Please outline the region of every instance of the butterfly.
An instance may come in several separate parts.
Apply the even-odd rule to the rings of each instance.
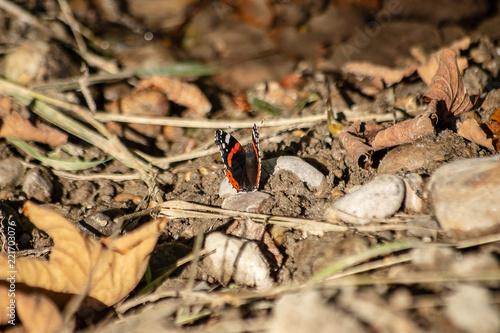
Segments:
[[[259,134],[257,126],[254,124],[252,132],[252,142],[247,145],[245,150],[241,145],[233,136],[221,130],[215,131],[215,142],[218,146],[224,163],[225,173],[231,185],[235,188],[237,192],[245,192],[258,190],[261,172],[261,165],[259,141]]]

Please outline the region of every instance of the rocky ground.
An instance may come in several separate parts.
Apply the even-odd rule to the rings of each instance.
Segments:
[[[500,18],[498,2],[367,1],[152,1],[63,1],[0,2],[1,29],[0,115],[1,263],[0,284],[1,328],[11,332],[99,331],[292,332],[498,332],[500,328],[499,296],[500,266],[500,156]],[[251,142],[254,123],[259,133],[261,168],[258,190],[238,193],[228,181],[214,135],[219,128],[235,137],[244,146]]]

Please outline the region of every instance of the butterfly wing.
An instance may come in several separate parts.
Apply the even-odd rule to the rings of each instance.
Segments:
[[[247,190],[246,171],[246,153],[245,151],[237,140],[229,134],[221,130],[217,130],[215,133],[215,142],[218,146],[223,160],[226,176],[231,184],[238,192]]]

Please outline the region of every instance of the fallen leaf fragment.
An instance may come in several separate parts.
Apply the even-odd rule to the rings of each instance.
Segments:
[[[339,134],[338,137],[352,159],[358,163],[361,167],[368,168],[372,163],[371,156],[372,148],[369,144],[370,139],[378,132],[384,129],[384,127],[380,125],[371,123],[364,123],[357,121],[349,126],[345,131]]]
[[[274,19],[274,12],[271,6],[271,2],[267,1],[257,0],[248,1],[236,2],[237,9],[242,20],[248,23],[264,29],[268,29],[271,25]]]
[[[497,152],[500,151],[500,107],[498,107],[496,111],[492,114],[490,118],[490,122],[489,122],[485,124],[491,133],[493,137],[493,145],[494,145]]]
[[[338,135],[339,140],[347,151],[348,155],[361,166],[365,168],[369,167],[371,164],[371,152],[372,150],[370,146],[364,142],[365,140],[347,132],[343,132]]]
[[[471,100],[465,90],[465,85],[459,71],[456,59],[456,53],[450,49],[444,49],[440,54],[439,68],[424,96],[430,102],[425,110],[418,117],[400,122],[393,126],[383,129],[376,129],[373,124],[366,123],[361,126],[355,123],[344,133],[339,134],[339,138],[351,157],[359,163],[362,156],[369,156],[370,152],[412,142],[421,137],[434,133],[436,122],[445,120],[469,110],[472,106]],[[473,134],[467,124],[463,130],[471,138],[478,140],[483,144],[488,144],[482,136],[476,130]],[[492,147],[491,142],[487,147]]]
[[[197,118],[201,119],[205,118],[207,113],[211,110],[212,106],[206,97],[197,86],[189,83],[182,82],[176,79],[165,77],[158,77],[154,76],[142,81],[137,88],[138,91],[150,89],[154,89],[162,91],[168,98],[170,100],[182,106],[188,107],[187,114],[188,115],[194,114]]]
[[[428,60],[423,64],[417,67],[417,72],[422,80],[429,86],[432,80],[438,69],[439,63],[442,51],[446,48],[442,48],[432,54]],[[458,56],[461,50],[465,50],[469,48],[471,42],[470,37],[466,37],[453,43],[447,48],[455,52]],[[468,61],[466,57],[458,57],[457,62],[461,74],[468,66]]]
[[[386,86],[391,86],[396,83],[400,82],[402,79],[411,75],[415,72],[417,66],[409,66],[405,68],[392,68],[367,62],[357,62],[354,61],[345,63],[342,67],[342,71],[347,74],[352,74],[357,76],[368,77],[379,79],[383,81]]]
[[[0,325],[10,324],[9,321],[18,317],[23,325],[25,332],[50,333],[60,331],[63,321],[62,316],[57,306],[45,295],[38,293],[27,293],[21,290],[15,290],[15,297],[0,297]],[[9,290],[5,285],[0,285],[0,295],[8,295]],[[15,312],[11,315],[12,304],[15,304]],[[14,303],[10,302],[14,299]]]
[[[39,206],[28,201],[24,208],[25,215],[29,217],[32,223],[49,234],[54,242],[49,261],[44,261],[27,257],[17,258],[16,263],[16,282],[25,284],[30,287],[39,288],[54,292],[72,294],[86,294],[108,306],[115,304],[130,292],[139,282],[147,267],[149,257],[167,220],[157,220],[150,222],[123,236],[113,240],[107,239],[102,243],[92,239],[84,237],[71,222],[61,215],[50,209]],[[0,266],[7,267],[7,259],[6,255],[0,255]],[[5,280],[8,276],[5,270],[0,273],[0,280]]]
[[[457,133],[470,141],[477,143],[477,144],[487,148],[492,151],[495,151],[495,147],[493,145],[492,139],[488,138],[486,134],[474,118],[468,118],[462,123],[460,125],[457,131]]]
[[[151,117],[163,117],[168,116],[170,109],[169,101],[167,97],[163,92],[155,90],[141,90],[125,96],[121,100],[112,102],[107,105],[107,111],[111,113],[121,113],[125,115],[135,115]],[[127,126],[140,133],[149,137],[156,137],[161,131],[161,126],[156,125],[131,123]],[[116,125],[116,133],[122,134],[123,129],[116,123],[109,123],[109,126],[112,130]]]
[[[371,143],[372,149],[374,150],[378,150],[402,144],[411,142],[423,136],[434,133],[434,117],[436,102],[434,101],[429,104],[427,109],[420,116],[400,122],[392,126],[377,133]]]
[[[54,128],[39,122],[35,127],[28,119],[21,116],[18,112],[11,109],[11,102],[10,98],[6,97],[0,101],[0,116],[1,122],[0,133],[0,137],[6,138],[17,139],[28,141],[35,141],[53,146],[55,146],[66,143],[68,138],[68,135]]]
[[[448,112],[447,117],[449,117],[449,114],[456,116],[465,111],[468,111],[472,106],[471,101],[466,91],[464,82],[459,70],[457,63],[457,57],[455,52],[450,49],[444,49],[440,55],[439,67],[428,89],[423,96],[429,100],[443,101],[446,105],[446,108]]]

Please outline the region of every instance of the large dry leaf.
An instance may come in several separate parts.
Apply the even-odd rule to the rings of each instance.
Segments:
[[[482,130],[480,126],[474,118],[468,118],[460,124],[457,133],[465,138],[478,144],[491,150],[491,151],[495,151],[492,141],[492,139],[487,137],[486,133]]]
[[[470,109],[473,106],[466,91],[464,82],[458,67],[456,53],[450,49],[444,49],[440,55],[439,67],[429,87],[424,95],[429,100],[443,101],[445,104],[448,112],[454,116]]]
[[[150,222],[123,236],[112,240],[108,239],[101,242],[83,236],[69,220],[52,210],[27,202],[24,208],[25,215],[29,217],[32,223],[49,234],[54,242],[49,261],[44,261],[26,257],[18,258],[16,262],[16,282],[25,284],[32,287],[40,288],[55,292],[73,294],[86,294],[108,306],[116,303],[129,293],[138,284],[146,269],[149,261],[149,257],[167,220],[157,220]],[[3,255],[0,258],[0,266],[7,267],[7,257]],[[1,270],[0,275],[0,280],[5,280],[8,276],[5,270]]]
[[[48,333],[59,332],[63,321],[62,316],[57,306],[45,295],[38,293],[27,293],[20,290],[14,290],[15,297],[0,297],[0,325],[11,325],[10,321],[18,316],[23,325],[25,332]],[[5,285],[0,285],[0,295],[8,295],[9,290]],[[9,306],[11,306],[11,300],[15,301],[15,313],[10,314]]]

